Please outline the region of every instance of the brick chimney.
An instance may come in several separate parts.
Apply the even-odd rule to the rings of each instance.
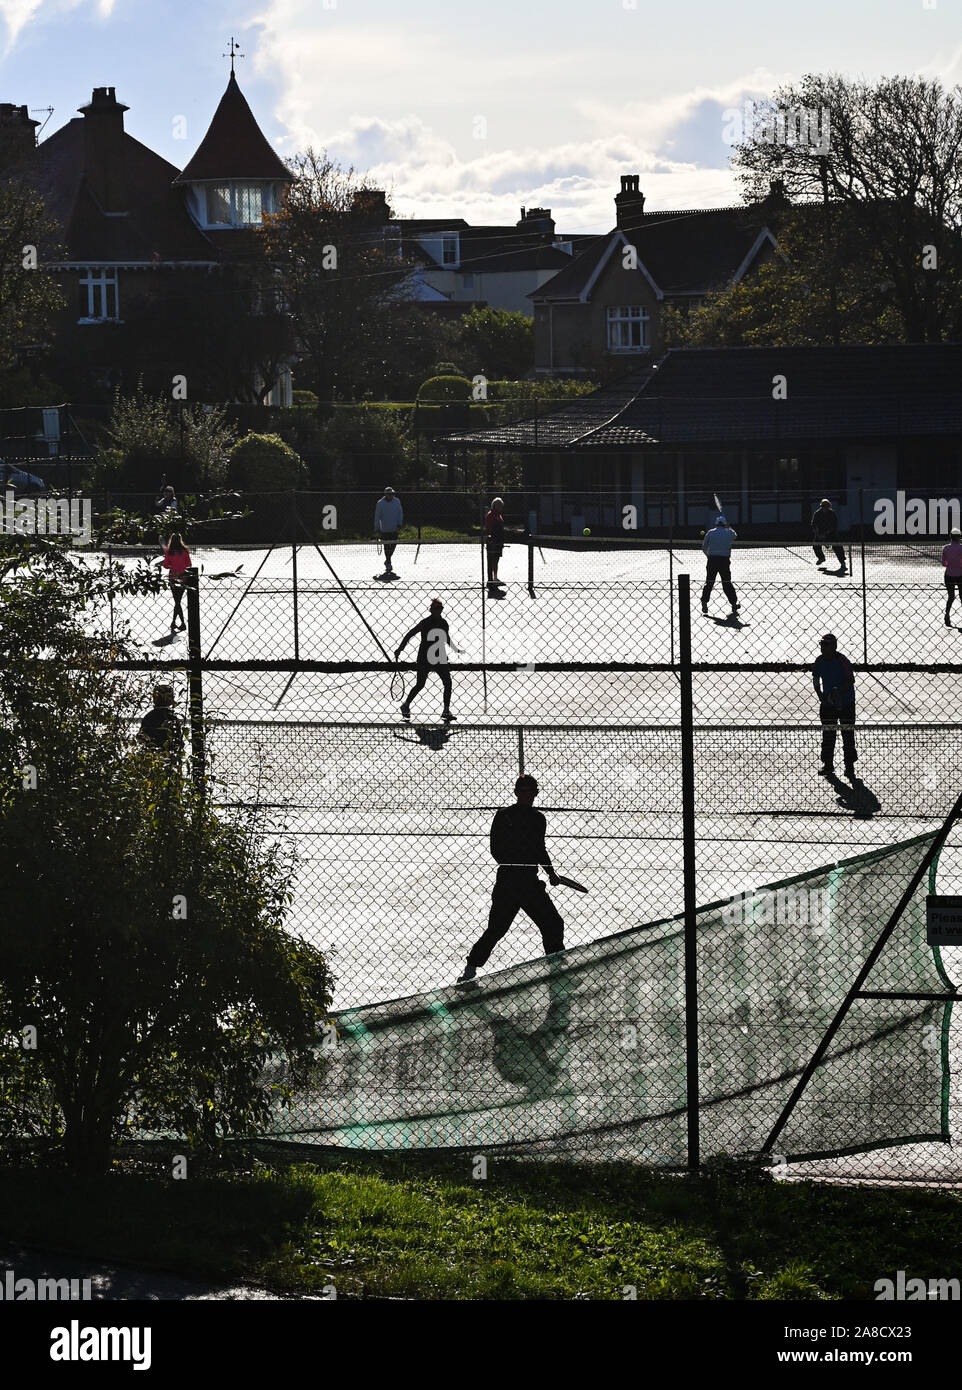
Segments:
[[[29,159],[36,148],[36,138],[35,131],[40,122],[30,119],[27,106],[18,106],[8,103],[0,103],[0,169],[9,170]]]
[[[639,225],[643,219],[645,196],[639,189],[640,176],[635,174],[621,176],[621,192],[615,196],[616,214],[616,226],[621,229],[626,229]]]
[[[554,240],[555,222],[551,215],[551,210],[539,207],[529,208],[521,207],[521,219],[515,225],[520,229],[527,232],[541,232],[549,243]]]
[[[382,225],[390,219],[390,211],[384,190],[364,187],[355,191],[352,197],[352,212],[357,216],[362,217],[375,225]]]
[[[114,87],[94,88],[91,102],[79,109],[84,118],[84,169],[88,186],[105,213],[121,213],[129,210],[125,163],[123,113],[130,108],[116,101]]]

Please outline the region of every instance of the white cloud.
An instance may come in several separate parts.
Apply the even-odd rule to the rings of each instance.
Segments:
[[[0,0],[0,15],[7,29],[7,39],[4,49],[4,57],[12,51],[22,31],[36,18],[43,20],[53,20],[67,12],[75,10],[83,4],[85,0]],[[96,0],[97,13],[103,19],[110,18],[117,0]]]
[[[0,0],[0,16],[3,20],[7,30],[7,40],[4,51],[8,52],[13,48],[20,33],[41,7],[43,0]]]

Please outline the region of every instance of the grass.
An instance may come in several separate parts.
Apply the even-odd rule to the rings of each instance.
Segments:
[[[583,1165],[491,1159],[486,1180],[472,1178],[470,1157],[322,1156],[310,1162],[238,1153],[229,1168],[201,1170],[182,1182],[165,1178],[159,1158],[120,1161],[109,1176],[85,1181],[51,1171],[16,1169],[0,1173],[0,1226],[8,1240],[204,1278],[260,1282],[280,1291],[316,1294],[333,1284],[339,1296],[468,1299],[623,1299],[630,1287],[641,1300],[795,1300],[872,1299],[876,1280],[906,1269],[908,1277],[957,1277],[962,1218],[959,1193],[765,1182],[752,1184],[729,1177],[693,1179],[661,1175],[626,1165]]]

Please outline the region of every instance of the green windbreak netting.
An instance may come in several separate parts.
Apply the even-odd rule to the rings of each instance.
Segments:
[[[512,1148],[679,1165],[687,1160],[684,944],[682,921],[674,917],[488,975],[474,983],[341,1012],[318,1088],[278,1115],[274,1134],[353,1148]],[[702,1155],[758,1151],[934,838],[924,835],[698,910],[698,943]],[[910,1141],[947,1139],[947,1001],[857,999],[775,1146],[787,1158],[839,1153]],[[947,995],[951,988],[936,951],[926,945],[924,879],[864,985],[864,990]]]

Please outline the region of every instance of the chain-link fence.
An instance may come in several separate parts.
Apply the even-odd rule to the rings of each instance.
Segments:
[[[945,1181],[955,1174],[960,1036],[951,1019],[962,949],[927,941],[926,895],[956,893],[962,869],[954,814],[962,727],[955,698],[958,628],[946,625],[939,545],[858,545],[820,568],[802,544],[735,548],[731,568],[738,608],[715,589],[703,613],[701,547],[524,535],[499,558],[501,585],[490,581],[484,542],[412,541],[393,556],[400,580],[389,579],[371,543],[332,541],[302,526],[303,542],[249,549],[199,546],[190,640],[165,634],[164,598],[116,596],[108,620],[142,646],[144,673],[171,672],[206,755],[213,799],[223,808],[259,805],[269,834],[295,846],[297,863],[289,928],[324,949],[335,977],[334,1024],[318,1043],[329,1064],[318,1088],[276,1118],[276,1137],[352,1147],[489,1146],[683,1165],[726,1154],[765,1151],[792,1173]],[[822,634],[833,632],[854,676],[855,698],[833,705],[848,664],[812,679]],[[514,804],[520,774],[534,775],[547,835]]]

